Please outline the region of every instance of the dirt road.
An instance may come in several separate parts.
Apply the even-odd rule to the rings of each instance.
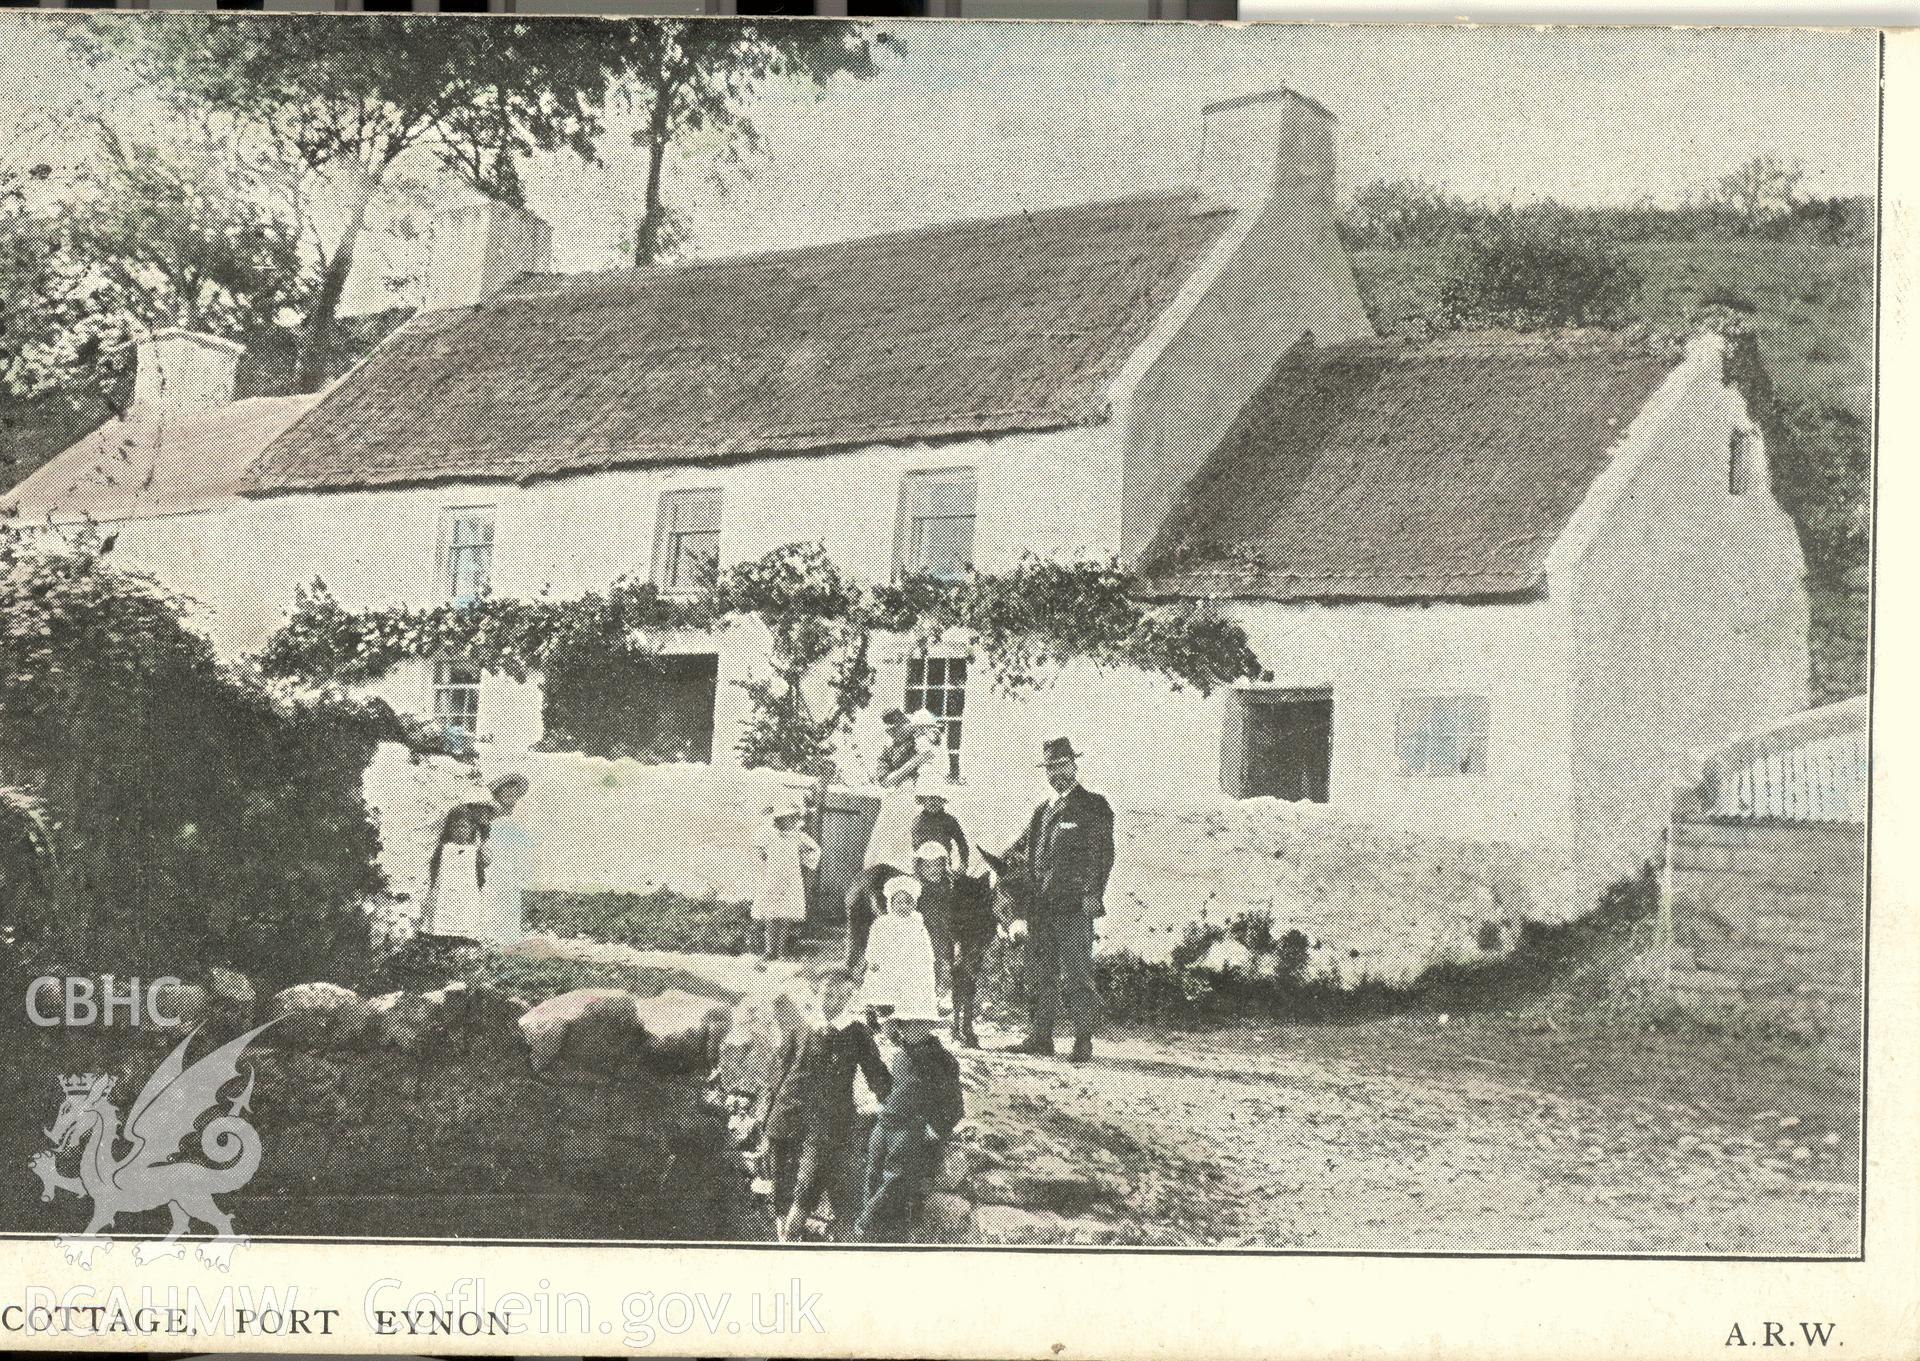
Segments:
[[[1015,1170],[1036,1159],[1052,1167],[1065,1214],[1096,1215],[1115,1224],[1119,1241],[1340,1250],[1851,1255],[1857,1234],[1857,1131],[1849,1078],[1817,1067],[1806,1053],[1779,1055],[1718,1037],[1569,1034],[1534,1016],[1460,1021],[1405,1017],[1365,1025],[1108,1039],[1093,1066],[991,1053],[964,1058],[975,1140]],[[1088,1179],[1077,1188],[1062,1162]]]
[[[960,1050],[970,1119],[959,1140],[976,1156],[965,1183],[949,1186],[975,1207],[944,1235],[1002,1241],[1088,1241],[1196,1246],[1231,1244],[1314,1250],[1841,1256],[1855,1252],[1858,1231],[1859,1087],[1851,1064],[1790,1041],[1594,1016],[1584,1003],[1546,1002],[1527,1011],[1460,1016],[1404,1015],[1346,1025],[1272,1025],[1196,1033],[1103,1035],[1093,1065]],[[718,955],[675,954],[552,937],[524,941],[517,954],[618,964],[673,980],[693,978],[736,995],[791,980],[793,968]],[[1019,1034],[982,1024],[983,1041],[1010,1045]]]

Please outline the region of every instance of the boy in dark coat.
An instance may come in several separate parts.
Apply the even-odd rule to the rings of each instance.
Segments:
[[[857,1068],[876,1097],[886,1100],[893,1083],[870,1031],[858,1018],[842,1024],[840,1019],[854,988],[852,976],[843,968],[828,966],[812,974],[816,1008],[805,1024],[786,1033],[769,1091],[765,1135],[772,1174],[774,1205],[779,1241],[800,1241],[807,1221],[824,1193],[833,1200],[836,1223],[850,1227],[859,1211],[858,1204],[843,1203],[857,1117],[853,1083]]]
[[[948,853],[948,866],[955,874],[965,874],[969,866],[970,847],[962,826],[948,807],[946,795],[936,792],[925,792],[915,796],[920,809],[910,826],[910,844],[916,848],[931,843],[945,848]]]
[[[922,1198],[939,1150],[965,1113],[957,1061],[934,1034],[940,1017],[911,1011],[888,1018],[888,1033],[901,1047],[892,1069],[892,1086],[869,1141],[866,1176],[866,1201],[857,1226],[857,1238],[862,1241],[903,1242],[910,1239],[913,1213]]]

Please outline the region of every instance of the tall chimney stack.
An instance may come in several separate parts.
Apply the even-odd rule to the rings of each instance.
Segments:
[[[433,221],[428,246],[428,265],[423,310],[429,311],[473,306],[496,295],[519,274],[547,270],[550,261],[552,229],[544,220],[506,203],[491,199],[443,212]]]
[[[1337,120],[1323,105],[1292,90],[1279,89],[1240,96],[1205,106],[1197,185],[1203,210],[1231,209],[1252,210],[1282,195],[1302,208],[1314,201],[1331,207],[1334,193],[1334,132]]]
[[[170,413],[200,411],[226,404],[234,398],[236,366],[245,346],[223,338],[178,328],[166,328],[153,333],[138,345],[134,407]]]

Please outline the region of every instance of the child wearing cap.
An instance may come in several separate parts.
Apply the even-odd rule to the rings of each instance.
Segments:
[[[964,873],[969,869],[970,847],[962,826],[949,807],[948,794],[937,789],[916,792],[916,800],[920,810],[912,822],[910,839],[913,846],[919,848],[931,843],[946,848],[949,866],[955,873]]]
[[[889,1038],[900,1046],[891,1071],[891,1087],[868,1143],[864,1205],[855,1233],[860,1241],[901,1242],[911,1237],[913,1211],[920,1202],[942,1146],[964,1115],[964,1100],[957,1061],[933,1033],[939,1022],[937,1011],[924,1001],[904,1006],[887,1023]]]
[[[797,799],[784,799],[769,810],[768,821],[758,836],[757,848],[763,862],[761,878],[749,911],[760,930],[762,963],[783,957],[795,923],[804,921],[806,913],[805,872],[818,867],[821,847],[800,829],[804,809]]]
[[[905,1004],[924,1002],[931,1009],[934,1005],[935,953],[925,925],[917,909],[922,889],[917,877],[901,874],[889,880],[884,889],[887,909],[872,925],[867,946],[860,1000],[873,1019],[884,1016]]]
[[[892,1083],[871,1031],[858,1019],[842,1015],[853,991],[852,975],[842,966],[819,966],[810,973],[813,1007],[782,1042],[777,1071],[769,1093],[765,1131],[772,1173],[773,1198],[779,1241],[797,1241],[824,1194],[832,1200],[836,1228],[843,1236],[850,1233],[864,1199],[858,1182],[848,1191],[857,1122],[854,1083],[856,1070],[877,1099],[886,1100]]]

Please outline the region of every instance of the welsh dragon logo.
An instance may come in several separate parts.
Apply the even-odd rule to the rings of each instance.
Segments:
[[[29,1164],[43,1184],[42,1201],[52,1201],[59,1190],[92,1199],[92,1216],[82,1235],[63,1239],[69,1260],[89,1268],[94,1250],[111,1250],[104,1232],[118,1216],[167,1207],[172,1215],[169,1231],[160,1242],[135,1244],[136,1262],[183,1256],[186,1245],[177,1241],[196,1219],[219,1235],[197,1253],[208,1266],[226,1270],[235,1247],[247,1240],[235,1236],[233,1222],[213,1198],[244,1186],[258,1169],[262,1151],[260,1134],[242,1115],[249,1111],[255,1076],[249,1067],[245,1088],[231,1098],[226,1113],[211,1119],[200,1132],[200,1151],[208,1162],[174,1161],[202,1118],[219,1104],[221,1089],[239,1078],[239,1055],[273,1020],[186,1064],[186,1052],[199,1030],[191,1031],[156,1068],[127,1112],[124,1134],[114,1100],[115,1078],[91,1072],[60,1077],[63,1100],[53,1126],[44,1131],[54,1147],[36,1154]],[[65,1176],[58,1169],[59,1156],[79,1148],[78,1177]]]

